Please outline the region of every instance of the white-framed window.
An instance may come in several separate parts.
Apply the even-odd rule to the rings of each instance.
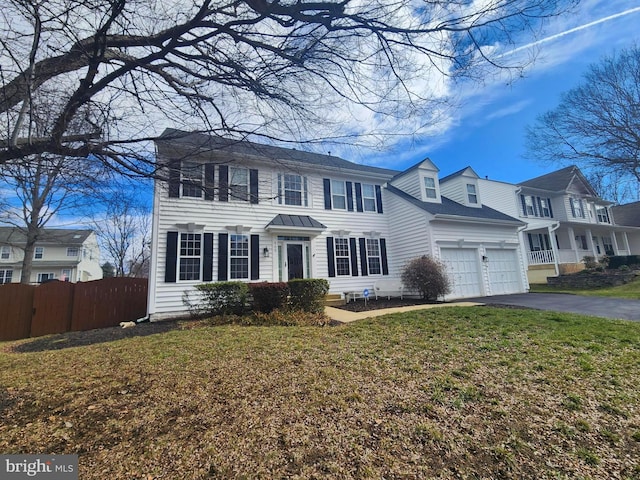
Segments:
[[[202,198],[203,194],[203,183],[204,167],[201,163],[189,161],[183,161],[181,170],[182,190],[182,196],[185,197]]]
[[[437,193],[436,189],[435,180],[433,177],[424,177],[424,182],[426,198],[432,199],[436,199],[437,197]]]
[[[54,273],[38,273],[37,278],[37,282],[40,283],[41,283],[45,281],[54,279],[55,277]]]
[[[351,275],[351,270],[349,239],[347,238],[334,238],[335,248],[335,255],[336,271],[336,275],[340,276],[344,276]]]
[[[365,212],[377,212],[376,199],[375,186],[371,184],[362,184],[362,188],[363,208]]]
[[[308,199],[307,194],[308,188],[307,183],[307,177],[296,174],[280,174],[278,177],[279,203],[294,206],[308,206]]]
[[[61,273],[60,280],[65,281],[71,281],[71,269],[62,269]]]
[[[544,217],[551,217],[550,211],[549,201],[546,199],[540,199],[540,204],[541,210],[540,215]]]
[[[229,188],[230,198],[233,200],[248,201],[249,183],[249,172],[247,168],[231,167],[229,169]]]
[[[244,234],[232,234],[228,236],[230,241],[229,256],[229,267],[230,279],[235,280],[249,279],[249,236]]]
[[[608,212],[606,207],[600,206],[596,206],[596,210],[597,218],[599,223],[610,223]]]
[[[604,250],[606,255],[612,256],[615,255],[614,249],[613,246],[612,237],[608,236],[603,236],[602,239]]]
[[[67,257],[78,257],[79,255],[79,248],[77,247],[68,247],[67,250],[67,254],[66,252]]]
[[[44,255],[44,247],[35,247],[34,254],[34,259],[42,259]]]
[[[11,283],[12,279],[13,271],[12,269],[0,269],[0,284],[4,284]]]
[[[342,181],[332,180],[331,183],[332,205],[334,209],[338,209],[347,210],[347,203],[346,190],[345,183]]]
[[[584,213],[582,200],[578,199],[570,198],[570,202],[572,207],[572,213],[574,217],[584,217]]]
[[[575,239],[578,249],[584,250],[588,249],[586,237],[585,235],[577,235],[576,234]]]
[[[382,274],[381,261],[381,252],[379,239],[376,238],[372,239],[367,238],[366,241],[368,272],[371,275],[375,275]]]
[[[466,187],[468,199],[469,204],[477,204],[478,202],[476,187],[474,184],[466,184]]]
[[[186,281],[200,280],[201,276],[202,233],[188,233],[184,232],[180,234],[180,239],[178,253],[178,260],[179,280]]]
[[[9,246],[4,246],[0,247],[0,258],[3,259],[10,259],[11,255],[11,247]]]
[[[526,212],[524,213],[528,216],[532,216],[536,214],[535,213],[533,201],[534,201],[532,196],[525,196],[525,206]]]

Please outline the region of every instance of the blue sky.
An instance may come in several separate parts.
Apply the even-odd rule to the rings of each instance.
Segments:
[[[575,14],[558,18],[549,24],[546,35],[533,46],[537,51],[537,60],[521,80],[509,85],[505,82],[477,87],[474,93],[464,93],[465,100],[461,108],[453,114],[450,123],[435,136],[398,145],[393,151],[355,161],[402,170],[428,156],[439,168],[443,176],[470,165],[480,176],[508,182],[519,182],[561,168],[553,164],[542,164],[523,158],[526,125],[533,123],[537,116],[555,107],[559,101],[561,93],[579,85],[582,75],[590,64],[597,62],[602,56],[635,43],[640,44],[640,1],[603,1],[583,1]]]

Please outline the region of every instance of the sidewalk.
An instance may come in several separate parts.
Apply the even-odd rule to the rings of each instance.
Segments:
[[[375,317],[387,314],[435,308],[458,306],[473,306],[484,305],[484,303],[472,302],[454,302],[450,303],[430,304],[408,306],[366,311],[362,312],[353,312],[333,307],[325,307],[325,314],[333,320],[339,321],[345,323],[349,323],[358,320]]]

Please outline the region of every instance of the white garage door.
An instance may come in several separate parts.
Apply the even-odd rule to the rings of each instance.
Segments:
[[[441,249],[442,260],[447,268],[452,285],[451,293],[449,295],[450,298],[458,298],[482,296],[481,281],[478,254],[477,249],[445,248]]]
[[[517,258],[517,254],[515,250],[496,249],[486,249],[486,255],[488,258],[488,269],[491,294],[494,295],[514,293],[518,293],[522,291]]]

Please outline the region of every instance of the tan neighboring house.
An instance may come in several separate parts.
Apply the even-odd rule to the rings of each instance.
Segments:
[[[53,279],[74,282],[102,279],[102,269],[100,265],[99,248],[96,235],[92,230],[76,229],[45,229],[35,246],[31,278],[29,283],[40,283]],[[26,242],[24,233],[20,229],[13,227],[0,227],[0,284],[9,283],[19,283],[21,278],[24,247]]]

